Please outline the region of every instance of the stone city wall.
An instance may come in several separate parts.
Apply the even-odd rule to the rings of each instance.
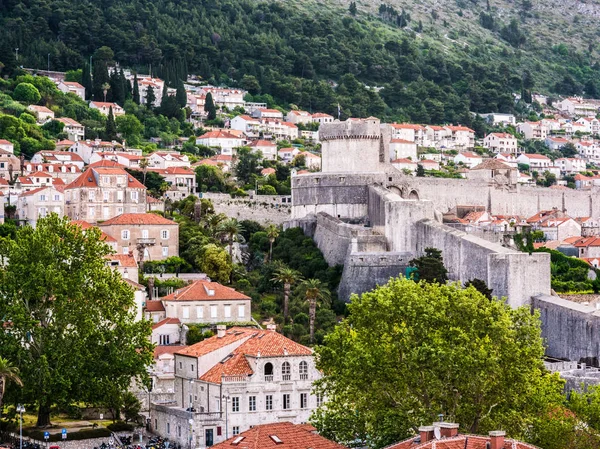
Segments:
[[[600,311],[596,307],[577,303],[556,296],[540,295],[532,298],[532,308],[539,310],[542,324],[542,335],[546,343],[546,355],[550,357],[581,362],[599,368],[600,344]]]
[[[291,196],[263,195],[257,195],[239,198],[233,198],[228,194],[207,192],[202,194],[202,198],[209,199],[212,201],[216,213],[223,213],[230,217],[240,220],[253,220],[263,224],[268,224],[272,223],[277,225],[281,224],[290,219],[291,211]]]

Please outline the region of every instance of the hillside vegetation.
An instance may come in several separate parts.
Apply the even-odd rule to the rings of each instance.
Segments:
[[[595,93],[600,66],[594,61],[598,55],[593,37],[588,35],[595,18],[582,19],[581,26],[572,26],[582,37],[569,39],[568,15],[560,13],[564,8],[545,8],[538,13],[538,5],[519,5],[530,0],[488,5],[467,0],[420,1],[408,4],[387,5],[359,1],[355,12],[349,3],[283,2],[258,2],[247,0],[176,1],[172,0],[40,0],[5,0],[0,3],[0,62],[4,64],[3,75],[11,75],[17,65],[43,69],[47,67],[49,53],[51,70],[79,69],[99,47],[107,46],[115,50],[115,61],[147,73],[151,69],[174,86],[183,71],[200,74],[207,81],[219,85],[240,86],[250,91],[256,100],[287,107],[293,105],[309,110],[337,113],[337,104],[341,105],[343,117],[375,115],[386,119],[424,122],[473,124],[469,112],[527,110],[527,106],[513,102],[513,93],[535,89],[564,94]]]

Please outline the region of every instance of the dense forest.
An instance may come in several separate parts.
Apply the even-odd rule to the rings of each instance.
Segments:
[[[384,16],[321,8],[296,3],[256,2],[248,0],[183,1],[163,0],[39,0],[1,0],[0,5],[0,61],[3,65],[3,75],[11,75],[16,66],[61,70],[81,68],[99,47],[108,46],[114,50],[116,61],[144,73],[150,70],[176,84],[172,73],[197,73],[213,84],[245,87],[258,100],[274,105],[288,106],[293,104],[311,111],[337,112],[337,104],[341,105],[342,115],[359,117],[373,115],[392,120],[410,120],[418,122],[471,124],[472,118],[469,112],[512,111],[516,108],[513,93],[533,88],[533,80],[525,61],[519,62],[519,48],[492,57],[478,48],[459,50],[423,38],[404,26],[411,17],[402,11],[400,22],[387,20],[394,13],[387,9]],[[567,65],[577,65],[578,71],[555,86],[559,93],[576,93],[588,81],[597,77],[599,68],[586,58],[573,59],[565,54]],[[506,44],[521,47],[522,36],[517,23],[499,31]]]

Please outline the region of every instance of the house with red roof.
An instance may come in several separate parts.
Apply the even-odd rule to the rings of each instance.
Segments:
[[[308,448],[315,449],[346,449],[346,447],[319,435],[314,427],[309,424],[294,424],[290,422],[274,422],[276,423],[265,424],[254,426],[250,429],[244,432],[230,436],[230,438],[212,447],[216,449],[304,449]]]
[[[312,114],[306,111],[298,110],[292,110],[286,114],[285,121],[295,124],[308,124],[313,122]]]
[[[534,122],[526,121],[517,125],[517,131],[521,133],[525,139],[530,140],[532,139],[537,140],[545,140],[549,133],[549,128],[545,124],[540,121]]]
[[[277,333],[273,324],[266,330],[253,328],[235,327],[228,329],[222,325],[217,325],[217,335],[175,352],[175,405],[152,403],[150,411],[152,431],[179,444],[186,444],[191,436],[195,447],[206,447],[223,442],[229,437],[240,434],[261,424],[285,420],[298,425],[307,422],[311,414],[321,403],[321,398],[312,393],[313,382],[321,377],[321,373],[316,369],[312,350]]]
[[[45,217],[54,212],[61,217],[64,215],[64,208],[65,204],[64,197],[64,188],[50,184],[27,191],[20,194],[17,201],[17,218],[35,228],[38,219]]]
[[[80,140],[70,147],[69,151],[78,155],[82,158],[85,164],[89,164],[93,163],[91,160],[93,153],[100,152],[106,153],[111,152],[123,152],[124,148],[122,144],[116,141],[103,141],[99,138],[94,140]],[[142,154],[142,150],[128,150],[129,152],[140,155]]]
[[[271,160],[277,160],[277,145],[273,142],[269,140],[260,139],[253,141],[248,145],[254,153],[260,151],[264,159]]]
[[[457,126],[449,125],[444,127],[448,133],[444,142],[446,147],[457,150],[461,151],[470,149],[474,148],[475,140],[475,134],[474,130],[464,126],[459,125]]]
[[[188,156],[184,154],[181,154],[177,151],[166,151],[162,150],[151,153],[147,158],[151,168],[157,168],[164,169],[168,168],[175,167],[189,168],[191,164]]]
[[[472,152],[464,151],[459,153],[455,156],[453,160],[455,164],[461,163],[468,167],[468,168],[472,168],[482,163],[483,160],[482,156]]]
[[[146,210],[146,187],[122,168],[116,167],[95,166],[89,167],[76,179],[65,187],[66,214],[73,220],[84,220],[94,224],[102,220],[107,220],[118,215],[136,213],[143,214]]]
[[[14,154],[14,144],[11,142],[5,139],[0,139],[0,150]]]
[[[244,143],[243,139],[225,130],[214,130],[208,132],[205,134],[196,138],[196,144],[220,149],[220,154],[229,155],[233,155],[235,148],[241,147]]]
[[[0,149],[0,178],[8,180],[15,177],[18,172],[19,174],[20,164],[20,159],[13,154],[13,152],[2,149]]]
[[[163,260],[170,257],[179,255],[179,224],[154,213],[137,213],[124,213],[108,219],[98,224],[99,228],[108,235],[115,239],[117,243],[116,251],[120,254],[132,254],[138,262]]]
[[[125,113],[124,109],[116,103],[107,102],[91,101],[88,106],[92,109],[96,109],[103,115],[108,116],[109,114],[110,108],[112,108],[114,118],[115,117],[126,114]]]
[[[261,125],[261,121],[248,115],[244,115],[239,115],[230,120],[230,125],[231,129],[240,131],[246,134],[248,137],[259,138]]]
[[[193,169],[184,167],[174,166],[175,167],[161,168],[151,167],[146,170],[156,173],[162,176],[167,184],[184,195],[187,196],[196,192],[196,175]]]
[[[78,166],[81,170],[85,165],[82,157],[75,153],[68,151],[39,151],[32,156],[31,163],[36,164],[43,164],[70,165]],[[43,171],[40,167],[38,170]]]
[[[77,82],[71,82],[62,80],[57,83],[57,88],[64,93],[73,93],[79,97],[83,100],[85,100],[85,87]]]
[[[517,143],[517,139],[513,135],[506,133],[489,133],[484,139],[484,147],[486,148],[494,153],[503,153],[516,154],[518,150]]]
[[[227,322],[249,322],[251,318],[251,298],[231,288],[209,280],[197,280],[187,286],[180,288],[171,294],[162,298],[167,318],[178,318],[182,323],[207,324],[213,324]]]
[[[260,119],[274,119],[283,120],[283,113],[276,109],[260,108],[252,111],[252,117]]]
[[[390,159],[398,159],[409,158],[413,160],[417,160],[417,144],[413,141],[407,140],[400,138],[392,138],[389,147]]]
[[[565,138],[566,137],[558,136],[547,136],[544,142],[551,150],[558,150],[563,147],[571,141]]]
[[[584,160],[580,158],[559,158],[554,161],[554,163],[560,170],[562,174],[573,174],[581,172],[586,170],[586,164]]]
[[[544,171],[548,169],[553,166],[552,160],[546,156],[539,154],[530,154],[522,153],[517,158],[517,162],[520,164],[527,165],[531,170]]]
[[[54,112],[45,106],[35,105],[29,105],[27,108],[28,110],[33,112],[36,115],[38,124],[43,124],[49,121],[54,119],[55,115]]]
[[[419,434],[403,441],[388,446],[384,449],[498,449],[541,449],[535,446],[515,440],[507,438],[505,431],[490,431],[487,436],[481,435],[463,434],[459,432],[459,424],[447,422],[436,422],[432,425],[418,427]]]
[[[391,161],[391,165],[400,171],[405,171],[413,175],[416,173],[417,167],[417,162],[407,158],[399,158]]]
[[[278,157],[281,162],[285,164],[291,163],[294,158],[300,153],[300,149],[293,147],[289,147],[287,148],[282,148],[278,150]]]
[[[419,146],[424,146],[424,142],[427,136],[426,129],[424,126],[416,124],[410,124],[406,123],[402,124],[393,123],[388,125],[391,129],[392,142],[394,139],[403,141],[412,142]]]
[[[63,130],[67,135],[69,140],[76,141],[85,139],[85,127],[76,121],[70,118],[66,117],[62,117],[55,120],[64,124]]]
[[[313,122],[316,122],[320,124],[327,123],[333,123],[334,119],[335,118],[331,115],[324,113],[314,113],[313,115],[312,113],[312,118]]]

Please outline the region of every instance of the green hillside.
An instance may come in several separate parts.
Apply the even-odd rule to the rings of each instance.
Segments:
[[[341,104],[343,116],[379,116],[387,119],[437,123],[456,123],[473,124],[469,112],[528,110],[525,105],[515,105],[512,93],[534,89],[562,94],[595,93],[600,66],[595,61],[597,53],[593,45],[581,47],[581,42],[573,39],[566,43],[544,39],[534,8],[518,20],[518,5],[513,4],[513,14],[505,14],[500,6],[480,4],[470,0],[440,1],[433,7],[423,0],[404,5],[359,2],[355,16],[349,10],[350,3],[302,1],[282,2],[259,2],[248,0],[98,0],[0,0],[0,62],[4,64],[3,75],[11,75],[17,65],[46,69],[49,55],[51,70],[79,69],[100,46],[112,47],[117,62],[146,73],[151,69],[174,85],[184,72],[197,73],[213,84],[245,87],[260,101],[287,107],[291,104],[310,110],[337,113],[337,104]],[[556,35],[569,35],[566,28]]]

